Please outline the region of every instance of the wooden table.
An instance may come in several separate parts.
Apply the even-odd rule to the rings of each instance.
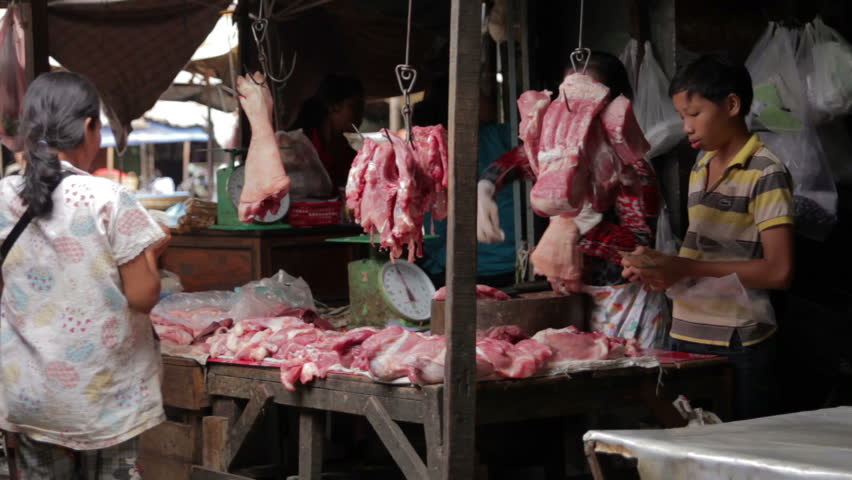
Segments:
[[[215,403],[227,399],[244,399],[249,401],[241,416],[234,413],[230,417],[208,417],[204,419],[205,467],[196,469],[193,479],[233,479],[244,478],[225,473],[251,428],[257,421],[262,411],[273,403],[299,409],[299,479],[316,480],[321,478],[324,412],[338,412],[365,416],[408,479],[437,479],[444,449],[442,407],[444,385],[420,387],[384,385],[359,376],[333,374],[290,393],[280,384],[279,370],[274,368],[209,363],[207,367],[207,392]],[[477,386],[477,424],[499,423],[600,412],[630,403],[646,404],[653,410],[664,427],[679,426],[684,423],[671,407],[669,395],[657,395],[660,369],[634,368],[584,372],[563,376],[553,376],[516,380],[480,381]],[[679,362],[663,366],[664,390],[673,394],[687,394],[692,400],[704,398],[712,401],[714,411],[725,417],[730,410],[731,374],[727,361],[721,358]],[[396,422],[407,422],[424,425],[428,457],[423,461]]]
[[[326,242],[330,238],[358,235],[362,233],[361,227],[356,225],[331,225],[325,226],[263,230],[221,230],[207,229],[185,234],[173,233],[172,240],[162,259],[162,267],[179,275],[185,291],[230,290],[247,282],[271,276],[281,269],[294,276],[304,278],[311,288],[314,297],[327,303],[347,302],[348,296],[348,262],[367,256],[360,245]]]

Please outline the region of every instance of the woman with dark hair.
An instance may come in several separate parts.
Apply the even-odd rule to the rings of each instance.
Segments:
[[[350,75],[331,73],[324,78],[314,96],[303,103],[299,115],[291,129],[301,128],[314,146],[335,187],[339,188],[345,186],[350,166],[355,154],[342,134],[354,131],[353,125],[360,126],[364,112],[365,105],[364,88],[359,79]]]
[[[147,314],[157,301],[161,287],[156,262],[170,239],[129,191],[114,182],[86,174],[100,147],[100,97],[94,86],[81,75],[59,71],[37,77],[26,92],[21,122],[26,144],[24,174],[0,180],[0,238],[3,242],[2,301],[0,308],[0,429],[19,434],[18,465],[21,479],[94,478],[141,478],[137,465],[139,434],[165,420],[160,390],[161,359]]]
[[[577,246],[583,254],[582,291],[594,299],[590,328],[610,335],[638,339],[643,347],[660,346],[665,337],[668,315],[667,305],[663,295],[627,282],[621,275],[622,252],[631,251],[638,245],[652,245],[659,207],[659,197],[655,173],[649,163],[643,160],[634,164],[641,181],[641,191],[639,195],[625,189],[619,195],[615,205],[605,212],[595,212],[589,204],[573,219],[579,232]],[[478,208],[477,229],[479,242],[505,242],[506,235],[501,228],[501,222],[511,229],[512,213],[499,209],[495,197],[502,188],[521,178],[535,179],[523,150],[519,147],[502,156],[484,171],[478,184]],[[603,52],[592,52],[584,72],[609,88],[609,101],[622,94],[630,100],[633,96],[625,67],[617,57]],[[565,69],[565,75],[574,74],[573,65]]]

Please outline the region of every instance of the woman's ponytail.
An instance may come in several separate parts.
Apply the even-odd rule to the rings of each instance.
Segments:
[[[19,194],[24,204],[30,208],[35,218],[48,215],[52,212],[53,204],[51,193],[61,180],[61,165],[57,152],[72,151],[83,143],[88,119],[93,119],[96,126],[100,111],[100,98],[93,84],[79,74],[68,72],[54,72],[40,75],[30,84],[25,97],[21,124],[26,141],[26,163],[23,174],[24,180]]]

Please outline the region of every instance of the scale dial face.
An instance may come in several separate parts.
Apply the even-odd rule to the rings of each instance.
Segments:
[[[380,287],[386,299],[392,308],[405,318],[418,321],[424,321],[430,319],[432,297],[435,292],[435,288],[431,280],[426,273],[417,266],[404,260],[397,260],[393,262],[388,262],[384,265],[380,274]]]
[[[236,208],[238,208],[241,194],[244,186],[245,178],[245,169],[242,165],[233,169],[228,178],[227,185],[227,192],[230,199]],[[263,223],[270,223],[279,220],[285,216],[289,208],[290,199],[289,194],[282,198],[278,210],[268,212],[262,217],[257,218],[256,221]]]

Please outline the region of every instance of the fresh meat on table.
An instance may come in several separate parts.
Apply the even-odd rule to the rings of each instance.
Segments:
[[[157,335],[163,343],[178,345],[187,345],[191,344],[194,338],[192,334],[188,333],[182,326],[176,325],[165,325],[156,323],[153,325]]]
[[[550,347],[553,351],[553,355],[548,362],[547,369],[556,370],[578,360],[604,360],[621,358],[625,356],[636,356],[640,354],[637,342],[633,339],[628,339],[609,337],[599,332],[583,332],[572,326],[560,329],[547,329],[534,334],[533,339]]]

